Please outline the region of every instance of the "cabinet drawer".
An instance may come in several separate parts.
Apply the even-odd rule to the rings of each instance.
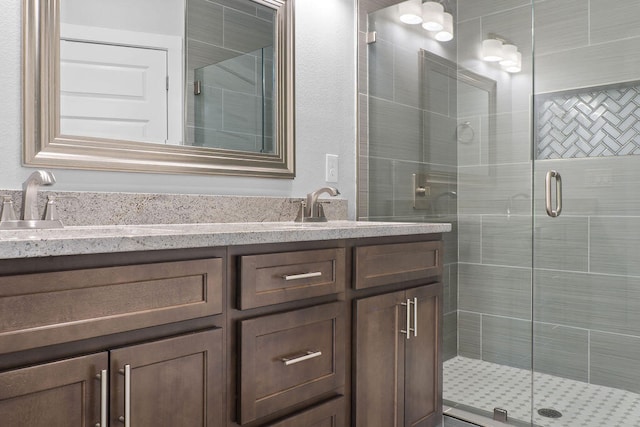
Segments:
[[[442,274],[442,242],[438,241],[423,242],[377,245],[356,247],[354,259],[355,277],[354,285],[356,289],[367,288],[412,280],[424,279],[438,276]]]
[[[265,427],[298,427],[302,426],[309,427],[345,427],[345,398],[341,396],[327,402],[320,404],[273,424],[269,424]]]
[[[185,261],[19,275],[0,277],[0,352],[5,353],[94,337],[222,313],[222,302],[223,264],[221,258]]]
[[[240,422],[244,424],[333,390],[343,385],[345,380],[345,346],[344,303],[336,302],[298,310],[246,320],[240,322]]]
[[[341,248],[242,256],[240,258],[239,309],[246,309],[343,292],[345,288],[345,251]]]

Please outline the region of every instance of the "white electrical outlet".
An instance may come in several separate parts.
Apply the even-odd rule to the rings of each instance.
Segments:
[[[326,154],[326,182],[333,183],[338,183],[338,160],[339,159],[338,155]]]

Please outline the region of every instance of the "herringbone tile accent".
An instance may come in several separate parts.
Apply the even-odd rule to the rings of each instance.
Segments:
[[[637,81],[633,86],[621,87],[617,86],[607,87],[581,93],[543,95],[536,103],[537,134],[537,159],[545,159],[640,155],[640,85]]]

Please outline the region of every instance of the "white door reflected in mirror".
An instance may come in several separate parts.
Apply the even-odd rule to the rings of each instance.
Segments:
[[[60,129],[62,135],[92,136],[104,138],[166,143],[168,138],[167,97],[167,52],[163,50],[85,42],[61,40],[60,61],[60,100],[61,104]]]

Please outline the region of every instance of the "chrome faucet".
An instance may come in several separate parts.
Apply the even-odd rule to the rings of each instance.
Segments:
[[[306,197],[306,201],[303,201],[301,207],[300,212],[295,221],[298,222],[326,222],[327,220],[322,206],[322,202],[318,202],[318,197],[322,194],[328,194],[331,196],[336,196],[340,194],[339,190],[333,187],[323,187],[311,193],[308,193]]]
[[[41,170],[32,173],[23,184],[23,194],[22,211],[18,219],[16,216],[11,196],[2,196],[2,212],[0,215],[0,230],[63,228],[63,223],[58,217],[57,210],[55,204],[56,198],[63,197],[50,195],[45,207],[44,220],[39,213],[38,204],[38,188],[41,186],[50,186],[56,182],[54,175],[50,172]]]
[[[41,186],[48,186],[54,184],[56,181],[54,175],[50,172],[42,170],[39,170],[32,173],[23,184],[23,201],[21,219],[24,220],[37,220],[41,219],[39,213],[37,201],[38,189]]]

